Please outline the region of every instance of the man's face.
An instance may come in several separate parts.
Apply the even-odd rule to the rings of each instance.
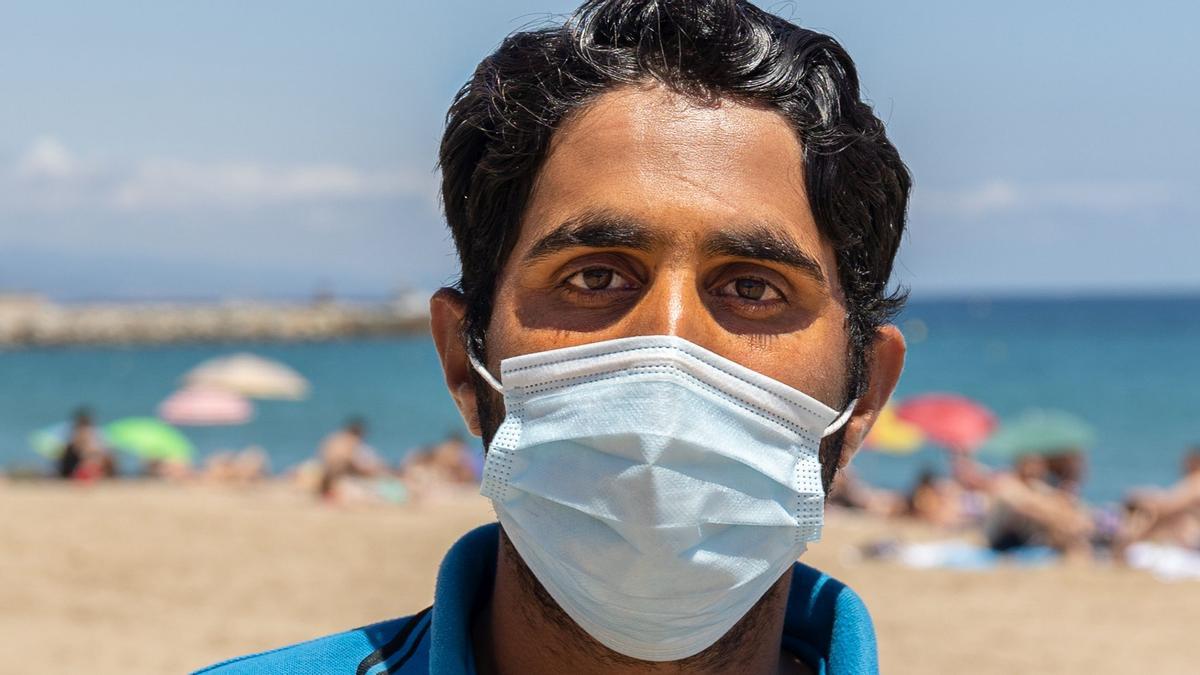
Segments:
[[[486,334],[487,366],[494,374],[503,358],[623,337],[646,335],[676,335],[804,392],[837,409],[846,404],[850,358],[844,294],[839,284],[834,250],[819,234],[806,196],[801,143],[785,119],[775,112],[728,101],[705,107],[654,85],[610,90],[558,128],[528,203],[517,241],[497,281],[494,309]],[[481,424],[477,394],[489,397],[486,408],[502,410],[501,398],[490,390],[477,392],[457,332],[464,310],[460,296],[446,290],[432,301],[434,331],[452,395],[474,433],[491,435]],[[893,388],[903,363],[904,341],[892,326],[877,335],[869,358],[868,389],[846,429],[846,448],[855,449]]]
[[[505,357],[622,337],[654,334],[679,336],[803,391],[838,409],[845,404],[848,348],[842,291],[837,281],[834,251],[819,235],[805,195],[801,144],[779,114],[729,102],[705,108],[657,87],[629,87],[606,93],[557,132],[534,189],[514,248],[501,275],[486,344],[491,370]]]

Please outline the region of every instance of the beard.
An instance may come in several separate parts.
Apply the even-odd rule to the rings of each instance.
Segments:
[[[525,562],[501,526],[500,544],[504,558],[512,563],[517,584],[525,598],[532,598],[533,602],[521,607],[526,620],[531,626],[543,622],[552,625],[562,638],[546,642],[542,648],[558,656],[564,664],[582,660],[595,662],[613,668],[631,668],[649,663],[612,650],[597,641],[569,617],[548,592]],[[771,623],[775,607],[784,604],[790,587],[791,573],[790,568],[730,630],[711,646],[692,656],[671,662],[682,672],[736,672],[745,653],[744,645],[758,642]]]

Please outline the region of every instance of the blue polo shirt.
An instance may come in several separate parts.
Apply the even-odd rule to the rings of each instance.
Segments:
[[[199,670],[196,674],[233,675],[353,673],[357,675],[414,675],[418,674],[471,675],[476,674],[469,631],[474,611],[485,605],[495,573],[499,527],[493,523],[473,530],[458,541],[443,560],[436,585],[434,606],[412,615],[269,651],[233,659]],[[816,673],[827,675],[867,675],[878,672],[875,638],[871,619],[861,599],[847,586],[810,567],[799,563],[795,564],[783,635],[784,648],[804,660]]]

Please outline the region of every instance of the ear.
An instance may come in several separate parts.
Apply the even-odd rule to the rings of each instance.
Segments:
[[[466,311],[466,303],[461,293],[451,288],[441,288],[430,299],[430,310],[432,335],[442,366],[447,387],[464,421],[473,435],[480,436],[481,432],[474,380],[464,341],[462,330]]]
[[[843,451],[840,468],[844,468],[859,449],[878,416],[891,397],[902,371],[906,352],[906,344],[902,334],[896,326],[889,324],[878,329],[867,356],[868,378],[866,390],[859,398],[850,419],[847,423],[843,443]]]

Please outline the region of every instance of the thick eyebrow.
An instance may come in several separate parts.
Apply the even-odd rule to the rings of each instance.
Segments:
[[[589,248],[621,248],[642,251],[651,251],[661,238],[648,227],[633,219],[606,211],[594,211],[571,219],[558,226],[535,243],[522,260],[526,263],[531,263],[567,249],[580,247]]]
[[[707,238],[704,244],[705,252],[711,256],[726,256],[773,262],[794,268],[822,285],[827,285],[827,279],[818,261],[802,249],[789,237],[782,233],[778,228],[765,225],[753,225],[735,228],[717,233]]]

